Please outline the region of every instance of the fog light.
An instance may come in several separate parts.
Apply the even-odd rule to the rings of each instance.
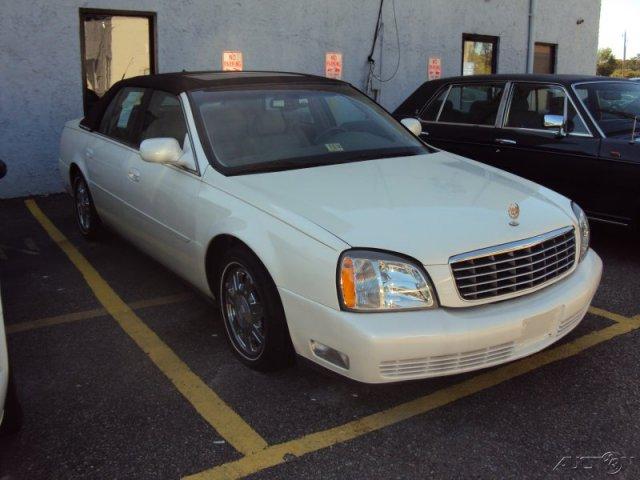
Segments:
[[[310,340],[310,345],[312,350],[315,355],[341,368],[349,369],[349,357],[345,354],[341,352],[323,344],[314,340]]]

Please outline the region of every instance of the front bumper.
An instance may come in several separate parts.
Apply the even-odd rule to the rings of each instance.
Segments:
[[[297,353],[329,369],[358,381],[369,383],[381,383],[448,375],[484,368],[517,359],[534,353],[554,343],[578,325],[586,313],[599,284],[602,271],[602,260],[591,249],[571,275],[552,285],[530,294],[496,303],[466,308],[439,308],[434,310],[386,313],[355,313],[336,310],[308,300],[284,289],[280,291],[293,343]],[[314,355],[309,345],[312,339],[349,355],[350,368],[345,370]]]

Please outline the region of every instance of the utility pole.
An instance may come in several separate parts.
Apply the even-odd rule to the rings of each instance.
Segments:
[[[625,30],[623,37],[624,38],[623,53],[622,73],[623,77],[625,76],[626,72],[626,62],[627,42],[627,31]]]

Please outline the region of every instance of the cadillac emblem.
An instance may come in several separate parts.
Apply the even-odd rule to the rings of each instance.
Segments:
[[[516,203],[511,203],[508,207],[508,213],[510,220],[509,225],[514,226],[518,226],[519,224],[518,220],[520,213],[520,208],[518,204]]]

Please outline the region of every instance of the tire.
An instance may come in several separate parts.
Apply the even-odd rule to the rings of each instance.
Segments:
[[[276,287],[267,270],[252,252],[245,248],[234,246],[224,254],[217,271],[218,301],[223,319],[228,340],[236,356],[246,365],[253,369],[265,372],[286,368],[294,363],[295,356],[288,329],[283,307]]]
[[[10,373],[7,394],[4,406],[4,414],[0,428],[0,435],[4,436],[17,433],[21,428],[23,417],[23,413],[18,400],[12,375]]]
[[[79,173],[74,177],[73,184],[73,201],[74,215],[76,222],[81,234],[87,239],[94,240],[98,238],[102,232],[102,224],[97,212],[87,183],[83,175]]]

